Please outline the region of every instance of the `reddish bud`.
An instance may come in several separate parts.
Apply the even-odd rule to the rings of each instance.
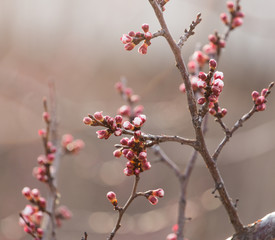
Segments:
[[[138,156],[138,158],[141,162],[142,161],[147,159],[147,154],[144,150],[143,152],[140,152]]]
[[[266,108],[266,104],[262,103],[264,104],[257,105],[256,110],[259,111],[264,111]]]
[[[209,41],[215,43],[217,40],[217,38],[214,34],[210,34],[208,37]]]
[[[149,30],[149,25],[147,24],[143,24],[142,27],[143,30],[146,34]]]
[[[132,160],[135,156],[134,152],[131,150],[129,150],[126,155],[126,157],[128,160]]]
[[[223,40],[220,40],[219,43],[219,47],[221,48],[225,48],[226,44],[227,43]]]
[[[118,92],[122,93],[123,89],[123,83],[122,82],[118,82],[115,84],[115,88]]]
[[[111,191],[107,193],[106,196],[107,197],[109,201],[111,201],[115,199],[116,199],[116,194],[112,191]]]
[[[24,229],[25,232],[30,234],[31,232],[32,234],[32,229],[26,225],[25,224]]]
[[[256,100],[255,104],[258,105],[259,105],[265,102],[266,100],[264,96],[259,96]]]
[[[50,114],[47,112],[43,112],[43,115],[42,115],[45,122],[48,123],[49,123],[50,119]]]
[[[43,229],[41,228],[37,228],[36,231],[38,235],[39,238],[43,238],[42,237],[44,233]]]
[[[133,31],[131,31],[127,34],[131,37],[135,37],[136,35],[137,34]]]
[[[121,40],[123,44],[131,43],[133,39],[131,38],[133,37],[128,36],[130,35],[125,34],[124,33],[120,39]]]
[[[106,130],[100,130],[95,133],[97,133],[97,137],[100,139],[108,139],[110,135],[110,133]]]
[[[224,77],[223,72],[217,71],[215,72],[213,77],[215,78],[213,79],[219,79],[223,80]]]
[[[228,23],[228,18],[226,13],[221,13],[220,18],[221,19],[223,23],[227,25]]]
[[[32,198],[31,193],[31,189],[28,187],[24,187],[22,190],[22,194],[28,199],[26,200],[31,200]]]
[[[93,124],[93,120],[89,117],[84,117],[83,119],[83,123],[87,125],[92,125]]]
[[[154,191],[153,192],[154,196],[156,196],[160,198],[162,198],[164,195],[164,190],[160,188]]]
[[[234,28],[240,26],[243,24],[243,21],[241,17],[236,17],[233,19],[232,26],[231,24],[232,28]]]
[[[230,10],[228,11],[233,11],[234,9],[234,3],[230,1],[227,2],[227,8]]]
[[[215,115],[216,114],[216,110],[214,108],[210,108],[209,111],[209,112],[211,115]]]
[[[142,123],[145,123],[146,119],[146,115],[142,114],[141,113],[138,117],[142,120]]]
[[[149,41],[152,37],[152,33],[150,32],[146,32],[145,35],[144,35],[146,40]]]
[[[205,88],[207,85],[205,81],[200,80],[198,81],[197,82],[197,87],[200,88]]]
[[[131,130],[135,127],[128,121],[126,121],[123,123],[123,127],[127,130]]]
[[[130,43],[126,43],[124,46],[124,49],[128,51],[132,51],[130,50],[134,49],[135,45],[133,42],[128,42]]]
[[[151,166],[150,162],[145,162],[142,167],[144,171],[147,170],[148,170],[152,167]]]
[[[122,138],[120,141],[121,144],[124,145],[128,145],[128,143],[129,139],[127,138]]]
[[[130,176],[134,174],[133,170],[129,168],[125,168],[124,171],[123,171],[126,176]]]
[[[227,113],[227,109],[223,108],[221,110],[221,116],[224,117]]]
[[[38,200],[40,196],[40,191],[38,189],[34,188],[33,190],[32,188],[31,194],[35,200]]]
[[[141,114],[141,112],[142,114],[144,109],[143,105],[139,105],[135,107],[133,111],[134,111],[134,113],[136,116]]]
[[[39,200],[39,207],[44,210],[46,207],[46,199],[42,197],[40,197]]]
[[[205,79],[206,81],[207,75],[207,74],[203,72],[200,72],[198,76],[198,78],[199,78],[204,81]]]
[[[38,131],[38,135],[42,137],[46,137],[46,130],[44,129],[39,129]]]
[[[197,102],[197,103],[201,105],[205,103],[206,101],[205,97],[202,97],[198,99]]]
[[[195,73],[196,69],[196,65],[195,61],[189,61],[187,66],[188,68],[189,73]]]
[[[151,195],[147,198],[152,205],[156,205],[158,202],[158,200],[155,196]]]
[[[140,127],[143,123],[142,119],[139,117],[135,117],[133,121],[131,122],[133,123],[135,127]]]
[[[138,52],[143,55],[147,53],[148,44],[144,43],[139,47]]]
[[[55,157],[55,154],[51,153],[47,155],[47,163],[50,164],[54,161]]]
[[[210,59],[209,61],[209,65],[210,69],[214,70],[217,66],[217,62],[213,59]]]
[[[236,17],[244,18],[245,16],[245,14],[243,12],[239,11],[236,13]]]
[[[255,100],[256,102],[256,100],[259,96],[259,92],[255,91],[253,91],[251,95],[254,102]]]
[[[186,88],[184,83],[183,83],[179,86],[179,90],[183,93],[187,92],[186,91]]]
[[[114,157],[118,158],[121,157],[122,153],[122,151],[120,150],[115,150],[113,153]]]
[[[131,108],[129,106],[125,105],[121,106],[118,110],[118,114],[122,115],[123,116],[130,116]]]
[[[261,95],[264,96],[267,94],[268,90],[267,88],[263,89],[262,88]]]
[[[37,159],[38,163],[38,164],[42,165],[46,163],[47,161],[46,156],[44,155],[39,155]]]

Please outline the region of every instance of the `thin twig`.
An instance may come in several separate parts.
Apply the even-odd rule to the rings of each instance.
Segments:
[[[137,194],[136,189],[137,191],[137,187],[140,177],[136,175],[135,174],[135,179],[133,187],[132,192],[129,198],[125,204],[122,208],[118,208],[114,209],[117,210],[119,215],[115,226],[110,235],[107,239],[108,240],[112,240],[118,230],[121,226],[121,224],[120,223],[125,212],[133,200],[138,196],[140,196],[140,194]]]
[[[201,14],[200,12],[197,16],[195,21],[191,21],[193,22],[190,24],[189,30],[185,29],[184,34],[185,35],[181,36],[179,42],[177,43],[180,48],[182,48],[184,44],[184,42],[186,42],[190,36],[194,35],[195,34],[194,30],[196,26],[200,23],[202,19],[201,18]]]
[[[254,104],[250,111],[242,116],[234,125],[231,129],[230,131],[226,128],[227,130],[225,131],[226,135],[220,143],[215,151],[212,156],[213,160],[216,161],[220,153],[225,145],[229,140],[232,136],[234,132],[238,130],[239,128],[243,126],[243,123],[247,121],[249,119],[257,112],[256,107],[258,107]],[[274,85],[274,82],[271,82],[268,87],[268,91],[266,95],[265,94],[265,98],[267,98],[271,91],[271,89]],[[222,125],[223,129],[224,124],[221,119],[218,122]]]

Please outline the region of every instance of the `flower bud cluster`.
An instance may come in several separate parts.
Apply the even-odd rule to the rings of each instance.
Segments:
[[[228,15],[225,13],[221,13],[220,17],[221,21],[231,29],[233,29],[242,25],[243,23],[243,19],[245,15],[244,14],[241,10],[241,8],[239,4],[234,4],[234,2],[230,1],[227,2],[227,7],[229,12],[231,16],[231,20],[229,20]]]
[[[85,144],[83,141],[84,140],[78,139],[74,140],[73,136],[70,134],[66,134],[62,136],[62,139],[61,144],[63,148],[66,153],[77,153],[82,149],[84,148]]]
[[[223,117],[226,115],[227,111],[225,108],[221,109],[218,105],[218,99],[223,89],[224,85],[223,79],[224,77],[222,72],[217,71],[215,72],[217,65],[216,61],[214,59],[210,59],[209,62],[209,73],[207,74],[203,72],[200,72],[198,76],[199,80],[197,82],[197,88],[200,88],[204,95],[203,97],[200,97],[197,101],[198,104],[202,105],[207,102],[208,103],[209,113],[217,117]]]
[[[132,88],[126,88],[122,82],[118,82],[115,84],[115,88],[121,95],[129,104],[127,105],[122,105],[118,110],[118,114],[124,117],[132,118],[137,116],[143,113],[144,108],[143,105],[138,105],[134,107],[132,106],[137,103],[140,99],[139,95],[134,94]]]
[[[56,224],[58,227],[61,227],[62,223],[62,220],[66,220],[71,219],[72,215],[71,211],[65,206],[60,206],[55,210],[55,214]]]
[[[111,202],[114,207],[116,207],[118,202],[116,196],[117,195],[113,192],[111,191],[109,192],[108,192],[106,196],[109,201]]]
[[[136,45],[138,45],[142,40],[143,42],[143,44],[139,47],[138,52],[141,54],[146,54],[147,52],[148,46],[152,45],[150,41],[152,37],[152,33],[150,32],[149,31],[149,25],[147,24],[143,24],[141,27],[143,31],[143,33],[141,32],[137,32],[131,31],[127,34],[123,34],[121,38],[120,39],[121,41],[124,45],[124,49],[128,51],[129,51],[133,50]]]
[[[160,188],[149,192],[149,194],[146,194],[146,196],[148,200],[152,205],[156,205],[158,202],[158,198],[162,198],[164,195],[164,190]]]
[[[33,205],[27,204],[24,209],[20,214],[21,218],[19,220],[19,224],[23,227],[25,232],[31,234],[31,235],[36,237],[36,239],[42,239],[44,233],[42,228],[41,227],[42,222],[43,218],[43,212],[45,212],[46,206],[46,202],[45,198],[41,197],[40,194],[39,190],[34,188],[32,190],[28,187],[24,187],[22,191],[22,193],[26,198],[26,199],[30,201]]]
[[[266,98],[265,98],[267,93],[268,93],[269,90],[267,88],[263,88],[265,89],[262,89],[261,94],[259,92],[255,91],[252,92],[251,97],[252,95],[252,100],[253,100],[256,107],[256,110],[259,111],[264,111],[266,108]]]

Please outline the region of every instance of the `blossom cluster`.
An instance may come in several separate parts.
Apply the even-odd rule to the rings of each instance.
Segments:
[[[124,117],[126,117],[130,119],[132,119],[143,113],[144,108],[143,105],[138,105],[134,107],[132,106],[137,103],[140,99],[139,95],[133,93],[133,92],[132,88],[127,87],[126,88],[122,82],[118,82],[115,84],[115,88],[118,92],[124,99],[128,104],[129,105],[122,105],[118,110],[118,114]]]
[[[73,154],[77,153],[82,149],[84,148],[85,144],[83,141],[84,140],[78,139],[74,140],[74,137],[70,134],[66,134],[62,136],[61,144],[66,154],[67,153],[73,153]]]
[[[139,47],[138,52],[141,54],[146,54],[147,52],[148,46],[152,45],[150,41],[152,37],[152,33],[149,30],[149,25],[145,23],[141,27],[143,31],[143,33],[141,32],[137,32],[131,31],[127,34],[123,34],[121,38],[120,39],[121,41],[124,45],[124,49],[128,51],[133,50],[135,46],[139,44],[142,40],[143,42],[143,44]]]
[[[19,223],[24,229],[25,232],[32,235],[35,239],[42,239],[44,231],[43,230],[41,226],[41,225],[43,218],[43,212],[45,212],[46,206],[46,202],[45,198],[41,197],[39,190],[35,188],[31,190],[29,187],[24,187],[22,191],[22,193],[30,203],[34,204],[33,205],[27,204],[24,209],[21,213]]]
[[[148,194],[145,194],[147,198],[152,205],[156,205],[158,202],[158,198],[162,198],[164,195],[164,190],[161,188],[158,189],[150,191],[149,192]]]
[[[231,22],[229,19],[227,14],[225,13],[221,13],[220,18],[224,24],[230,27],[230,29],[233,29],[242,25],[243,23],[243,19],[245,15],[244,14],[241,10],[241,8],[239,4],[234,4],[234,2],[230,1],[227,2],[227,7],[231,16]]]
[[[130,139],[126,137],[121,139],[119,149],[115,150],[113,154],[115,157],[119,157],[122,155],[124,155],[128,161],[124,170],[125,176],[138,175],[142,172],[151,168],[150,164],[147,160],[147,153],[145,147],[145,141],[142,137],[142,133],[140,129],[146,120],[146,115],[141,114],[136,117],[131,121],[124,121],[122,115],[117,115],[113,118],[109,116],[103,116],[102,112],[95,112],[94,114],[84,118],[83,121],[86,125],[95,126],[103,126],[106,128],[96,132],[99,139],[107,139],[113,134],[116,136],[121,136],[123,132],[134,135]]]
[[[256,107],[256,110],[259,111],[264,111],[266,108],[266,98],[265,98],[269,90],[266,88],[262,89],[261,94],[258,93],[260,92],[254,91],[253,91],[251,95],[253,100]]]

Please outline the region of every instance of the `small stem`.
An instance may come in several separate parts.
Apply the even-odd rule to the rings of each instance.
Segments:
[[[121,224],[120,223],[125,212],[131,203],[136,197],[140,195],[136,193],[138,183],[140,179],[140,177],[136,175],[135,174],[135,179],[133,187],[132,192],[129,198],[123,207],[121,208],[115,209],[118,211],[119,215],[117,221],[117,222],[114,228],[110,234],[110,236],[106,239],[108,240],[112,240],[114,237],[116,233],[121,226]]]

